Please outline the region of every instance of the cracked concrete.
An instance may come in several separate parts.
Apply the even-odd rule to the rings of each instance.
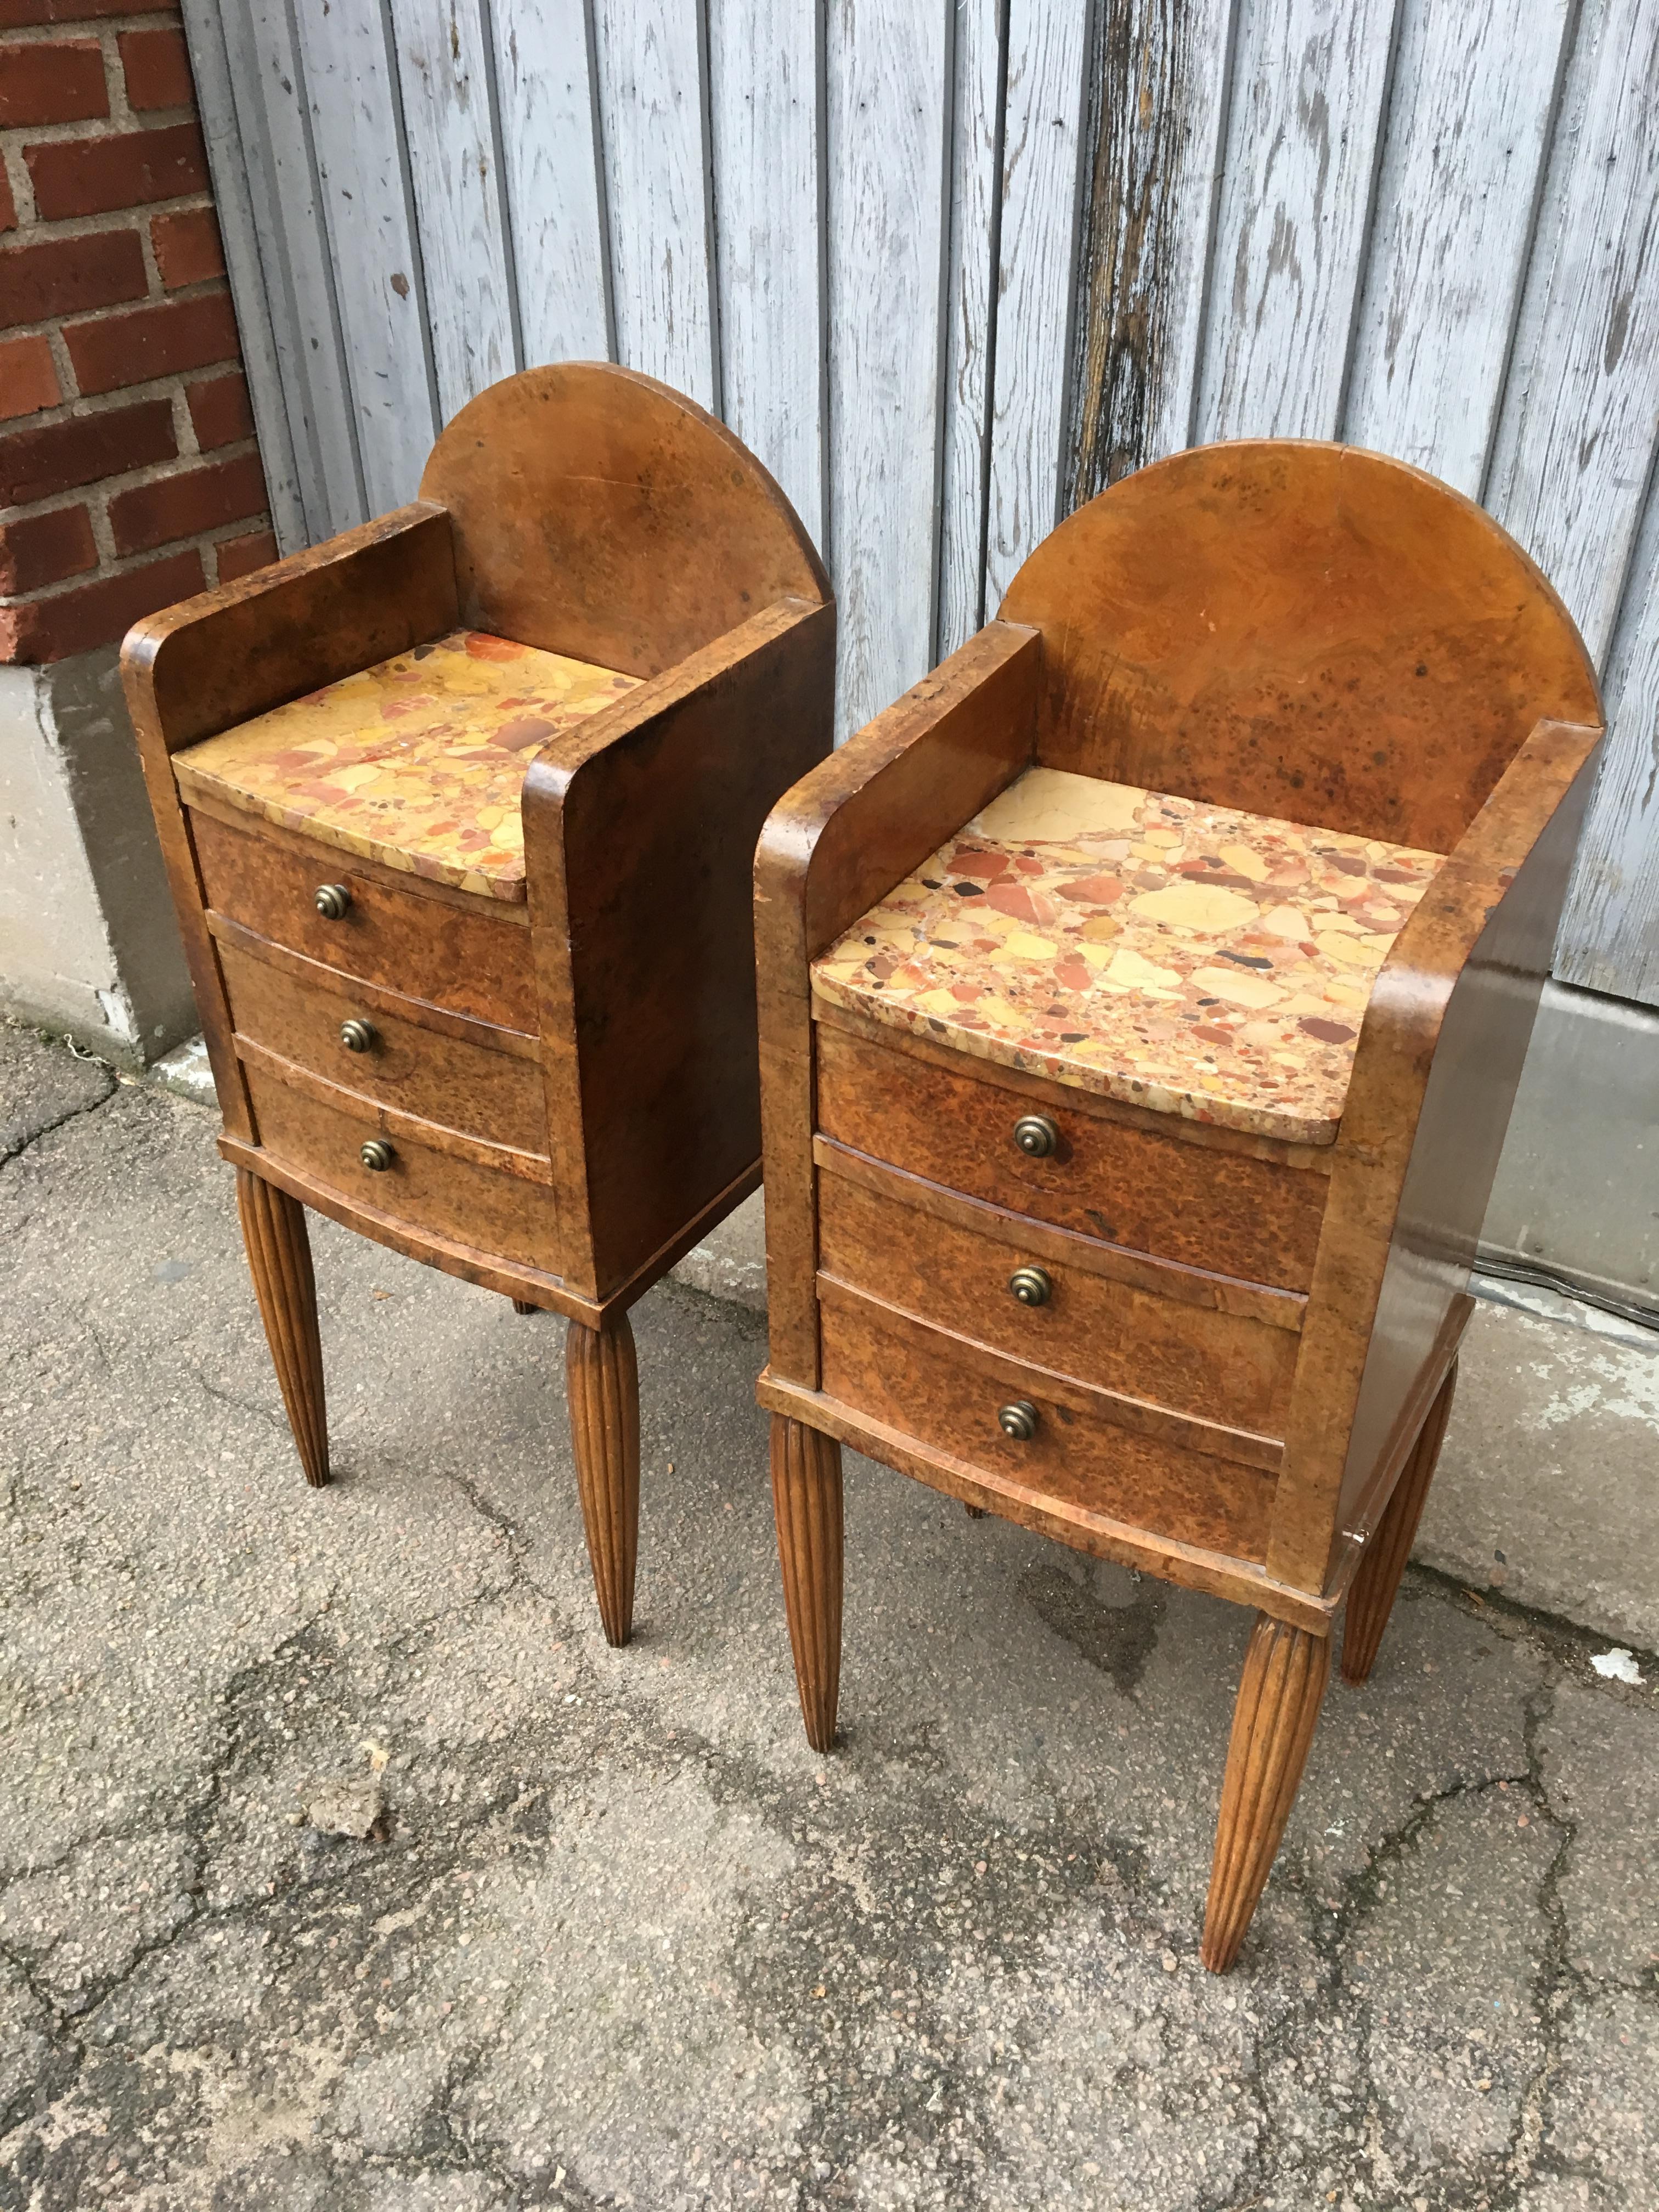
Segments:
[[[1196,1962],[1211,1831],[1245,1620],[1231,1608],[1090,1563],[849,1458],[844,1746],[817,1759],[802,1739],[780,1613],[751,1313],[666,1286],[638,1310],[645,1474],[638,1638],[612,1654],[597,1631],[563,1418],[560,1326],[316,1224],[337,1483],[314,1494],[301,1480],[259,1333],[210,1116],[184,1101],[63,1060],[3,1038],[7,1121],[28,1133],[0,1174],[5,1502],[0,1658],[0,2212],[118,2205],[162,2212],[478,2212],[541,2205],[1012,2212],[1038,2205],[1230,2212],[1323,2205],[1610,2212],[1655,2203],[1659,2120],[1659,1692],[1600,1680],[1583,1632],[1420,1570],[1410,1575],[1371,1685],[1332,1692],[1288,1838],[1237,1972],[1218,1982]],[[366,1838],[319,1832],[307,1807],[374,1789],[384,1808]]]

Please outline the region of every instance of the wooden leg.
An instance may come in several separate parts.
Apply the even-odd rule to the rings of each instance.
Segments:
[[[532,1303],[514,1298],[511,1301],[514,1313],[520,1316],[532,1315],[541,1310]]]
[[[260,1313],[293,1434],[307,1482],[317,1487],[330,1479],[324,1378],[313,1272],[302,1205],[246,1169],[236,1169],[239,1217]]]
[[[787,1616],[805,1730],[812,1747],[822,1752],[830,1749],[836,1735],[841,1649],[843,1555],[842,1484],[840,1446],[836,1440],[786,1416],[773,1414],[771,1424],[770,1461],[777,1534]]]
[[[1247,1654],[1235,1711],[1222,1797],[1201,1949],[1202,1962],[1212,1972],[1224,1972],[1233,1964],[1261,1893],[1301,1778],[1330,1670],[1329,1639],[1259,1613]]]
[[[598,1330],[572,1320],[566,1338],[568,1402],[587,1544],[604,1632],[611,1646],[626,1645],[631,1632],[637,1553],[640,1468],[637,1362],[630,1326],[625,1314],[619,1314]]]
[[[1366,1547],[1346,1601],[1340,1670],[1346,1681],[1357,1685],[1368,1680],[1388,1624],[1426,1499],[1449,1419],[1458,1372],[1455,1358],[1399,1479],[1388,1505]]]
[[[976,1519],[986,1517],[986,1509],[975,1505],[967,1501],[963,1501],[965,1512],[969,1517]]]

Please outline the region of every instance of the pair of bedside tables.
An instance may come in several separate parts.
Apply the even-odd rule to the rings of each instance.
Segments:
[[[1019,572],[996,622],[832,756],[833,609],[820,566],[777,488],[720,425],[647,379],[589,365],[528,372],[472,402],[438,441],[416,507],[145,625],[128,641],[128,681],[215,1066],[256,1291],[306,1472],[325,1478],[323,1380],[303,1206],[514,1297],[567,1314],[572,1433],[601,1616],[612,1643],[629,1632],[638,1508],[637,1386],[626,1308],[758,1181],[757,1058],[767,1181],[773,1481],[787,1613],[808,1736],[826,1749],[836,1734],[842,1613],[841,1444],[1075,1547],[1243,1603],[1255,1613],[1226,1768],[1203,1957],[1219,1971],[1237,1954],[1300,1779],[1345,1600],[1344,1674],[1364,1680],[1385,1626],[1445,1426],[1474,1243],[1559,915],[1601,720],[1594,676],[1570,620],[1533,566],[1480,510],[1404,465],[1335,447],[1276,442],[1198,450],[1128,478],[1064,523]]]

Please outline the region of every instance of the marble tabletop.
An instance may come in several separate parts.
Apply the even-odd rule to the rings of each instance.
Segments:
[[[1443,857],[1037,767],[1028,771],[821,956],[811,970],[815,996],[981,1058],[1129,1103],[1255,1134],[1319,1146],[1334,1140],[1343,1109],[1361,1020],[1378,967]]]
[[[386,866],[508,902],[526,896],[520,794],[527,765],[538,746],[635,687],[638,678],[477,631],[456,631],[302,696],[174,756],[174,770],[185,799],[204,794]]]

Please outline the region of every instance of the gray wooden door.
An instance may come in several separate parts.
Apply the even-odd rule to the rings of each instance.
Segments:
[[[1076,502],[1146,460],[1194,442],[1261,434],[1343,439],[1407,458],[1483,501],[1555,579],[1604,671],[1613,730],[1557,956],[1562,979],[1659,1006],[1659,0],[185,0],[280,538],[293,548],[408,499],[434,432],[476,391],[520,365],[609,356],[664,378],[723,416],[775,471],[823,550],[842,605],[841,727],[856,727],[978,627],[1030,548]]]

